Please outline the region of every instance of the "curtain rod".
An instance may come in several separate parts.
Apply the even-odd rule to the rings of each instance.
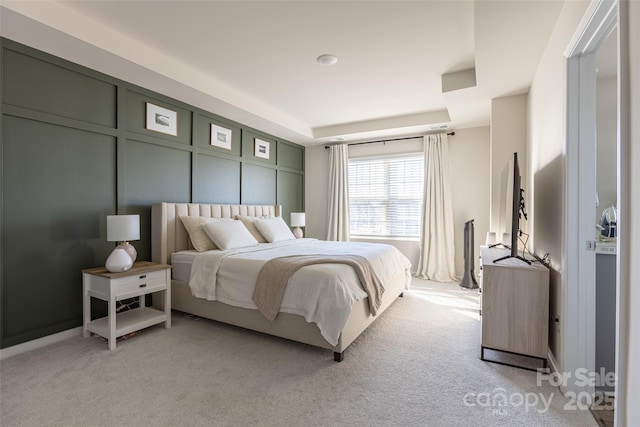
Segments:
[[[348,146],[360,145],[383,142],[383,143],[395,141],[406,140],[421,138],[424,137],[419,135],[419,136],[408,137],[391,139],[386,139],[371,141],[361,142],[351,143],[347,143]],[[447,133],[448,136],[454,136],[455,132],[452,131]],[[325,145],[324,149],[328,149],[331,145]],[[334,144],[332,145],[336,145],[338,144]]]

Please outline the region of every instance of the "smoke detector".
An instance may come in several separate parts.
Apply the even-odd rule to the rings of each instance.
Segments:
[[[331,54],[325,54],[318,56],[316,60],[317,62],[323,65],[332,65],[336,64],[338,60],[337,57]]]

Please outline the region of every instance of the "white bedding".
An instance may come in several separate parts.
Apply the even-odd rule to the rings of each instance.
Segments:
[[[216,250],[199,253],[185,251],[172,255],[172,262],[180,260],[182,273],[189,259],[193,258],[189,283],[192,293],[195,297],[218,301],[231,305],[245,308],[256,309],[252,299],[256,279],[263,264],[271,258],[298,254],[309,255],[331,255],[351,253],[367,257],[383,283],[399,273],[405,272],[407,290],[410,283],[410,261],[394,247],[389,245],[357,242],[329,242],[312,239],[298,239],[271,243],[265,243],[255,246],[224,251]],[[285,292],[280,311],[303,316],[306,320],[317,324],[323,337],[332,345],[336,345],[340,334],[355,302],[367,297],[352,267],[342,264],[319,264],[302,268],[292,276]]]
[[[195,250],[186,250],[171,254],[171,263],[172,269],[171,271],[172,279],[188,283],[190,278],[191,270],[191,266],[195,257],[199,253]]]

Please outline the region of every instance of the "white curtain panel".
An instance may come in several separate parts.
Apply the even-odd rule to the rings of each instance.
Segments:
[[[431,280],[442,282],[456,281],[455,267],[454,227],[449,168],[447,135],[443,134],[425,135],[424,140],[424,176],[425,176],[420,254],[416,277]]]
[[[332,241],[350,241],[349,222],[349,207],[348,184],[348,146],[344,144],[330,146],[329,194],[329,201],[328,199],[329,210],[328,214],[329,222],[327,240]]]

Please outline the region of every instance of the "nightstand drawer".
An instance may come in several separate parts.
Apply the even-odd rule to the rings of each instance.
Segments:
[[[158,287],[163,287],[167,285],[166,280],[166,271],[162,270],[139,274],[132,276],[118,278],[111,281],[112,285],[116,294],[122,294],[144,289],[150,289]]]

